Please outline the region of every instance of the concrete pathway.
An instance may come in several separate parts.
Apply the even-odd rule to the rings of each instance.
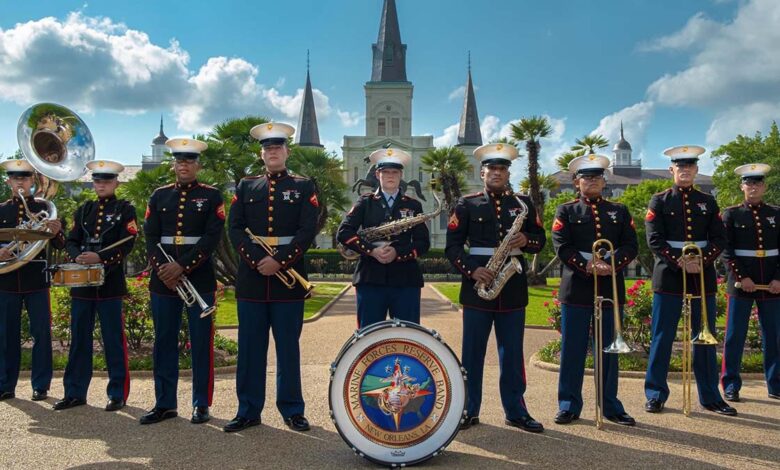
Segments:
[[[272,344],[269,353],[268,397],[262,425],[237,434],[227,435],[220,428],[236,414],[235,377],[231,374],[217,376],[211,423],[198,426],[188,423],[191,379],[181,378],[179,393],[181,418],[150,426],[139,426],[137,418],[153,405],[153,382],[151,378],[134,378],[128,407],[118,413],[103,412],[105,378],[93,379],[88,406],[54,413],[50,405],[63,394],[62,379],[55,379],[47,402],[30,402],[29,379],[21,379],[16,399],[0,403],[0,468],[22,468],[137,469],[144,468],[218,469],[247,468],[376,468],[372,464],[354,455],[342,441],[328,417],[329,366],[355,327],[355,291],[349,290],[320,320],[305,325],[302,340],[302,371],[307,414],[314,428],[309,433],[299,434],[288,431],[275,408],[275,360]],[[484,379],[485,387],[480,425],[459,434],[444,455],[431,460],[421,467],[454,468],[595,468],[780,468],[780,402],[768,398],[762,381],[748,380],[742,392],[743,402],[736,405],[740,416],[728,419],[696,408],[690,419],[680,413],[680,383],[672,380],[672,395],[663,414],[653,415],[641,411],[644,401],[641,379],[621,379],[621,400],[639,423],[634,429],[608,424],[599,432],[593,424],[593,379],[586,378],[583,393],[586,403],[582,418],[572,426],[555,426],[557,373],[531,367],[527,368],[528,390],[525,398],[532,415],[546,426],[544,434],[532,435],[504,425],[499,396],[496,344],[491,340]],[[456,353],[460,353],[461,316],[427,286],[422,293],[423,324],[440,332]],[[527,329],[525,339],[526,359],[558,333],[546,330]]]

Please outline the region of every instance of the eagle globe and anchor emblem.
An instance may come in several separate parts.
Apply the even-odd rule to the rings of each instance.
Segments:
[[[392,320],[372,325],[359,331],[345,344],[331,368],[330,405],[332,418],[341,436],[357,454],[375,462],[393,467],[409,465],[421,462],[441,453],[457,433],[465,407],[465,376],[457,357],[436,332],[409,322]]]

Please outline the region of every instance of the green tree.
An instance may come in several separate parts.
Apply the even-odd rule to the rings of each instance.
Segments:
[[[558,189],[560,185],[558,179],[552,175],[541,172],[539,176],[539,183],[541,189],[546,190],[550,192],[554,191]],[[527,177],[520,182],[520,190],[527,193],[530,189],[530,179]],[[546,198],[542,197],[543,201]]]
[[[532,116],[529,118],[521,118],[519,122],[511,125],[511,137],[516,142],[525,141],[527,154],[528,168],[529,194],[532,202],[537,210],[542,211],[544,204],[540,188],[539,165],[539,157],[541,146],[539,140],[547,136],[551,133],[552,129],[547,119],[542,116]]]
[[[456,147],[449,146],[431,150],[421,157],[421,161],[423,170],[431,175],[431,179],[442,192],[444,196],[444,203],[449,210],[453,210],[457,199],[461,197],[462,189],[466,184],[464,175],[470,172],[473,172],[473,168],[463,151]]]
[[[568,171],[568,165],[573,159],[578,157],[577,153],[573,151],[567,151],[556,157],[556,166],[562,171]]]
[[[713,176],[713,180],[718,190],[716,197],[721,208],[740,203],[744,198],[740,188],[740,177],[732,171],[738,166],[751,163],[766,163],[772,166],[773,170],[769,172],[765,180],[767,188],[764,198],[766,202],[774,204],[780,203],[780,149],[780,133],[776,122],[773,122],[768,135],[764,138],[759,131],[752,137],[738,135],[735,140],[721,146],[712,153],[717,165]]]
[[[567,190],[560,193],[549,201],[544,207],[543,224],[545,229],[547,242],[544,248],[539,254],[540,259],[549,260],[545,266],[539,272],[539,276],[545,276],[547,272],[558,264],[558,259],[553,248],[552,237],[552,226],[558,206],[574,199],[576,195],[572,192]]]
[[[643,181],[637,185],[628,187],[625,191],[616,201],[626,205],[633,218],[639,244],[639,250],[638,261],[647,272],[652,272],[653,264],[653,255],[648,246],[646,240],[646,230],[644,220],[651,197],[656,193],[666,190],[672,186],[672,179],[655,179]]]
[[[598,150],[607,146],[609,141],[603,136],[599,134],[589,134],[591,135],[586,135],[581,138],[576,139],[575,144],[571,147],[571,151],[577,156],[590,155],[588,154],[596,153]]]

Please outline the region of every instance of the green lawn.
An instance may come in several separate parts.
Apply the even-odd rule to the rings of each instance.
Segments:
[[[340,292],[348,283],[315,283],[314,295],[305,302],[304,317],[306,319],[311,317]],[[237,311],[237,306],[235,298],[235,291],[231,290],[227,290],[223,299],[219,301],[218,309],[216,319],[216,326],[238,326]]]

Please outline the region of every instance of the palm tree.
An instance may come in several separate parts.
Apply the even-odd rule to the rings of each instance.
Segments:
[[[434,183],[440,188],[444,196],[444,203],[449,210],[454,210],[455,203],[461,195],[461,189],[467,184],[464,175],[473,171],[473,168],[464,152],[456,147],[449,146],[431,150],[421,157],[422,169],[431,175],[432,188]]]
[[[576,140],[574,145],[571,147],[571,151],[577,156],[587,155],[595,153],[598,149],[606,147],[609,141],[603,135],[597,134],[590,134]]]
[[[577,153],[573,151],[566,151],[556,158],[556,164],[558,168],[562,171],[568,171],[568,165],[573,159],[578,157]]]
[[[528,161],[528,174],[530,197],[537,211],[543,212],[543,200],[541,195],[539,179],[539,155],[541,146],[539,140],[549,135],[552,130],[547,118],[540,116],[532,116],[529,118],[523,118],[518,122],[511,125],[511,137],[516,142],[525,141]]]
[[[560,185],[558,180],[552,175],[543,173],[539,173],[539,180],[540,190],[542,189],[547,190],[549,193],[558,189]],[[530,179],[527,177],[521,181],[520,186],[521,191],[526,192],[530,191]],[[541,199],[544,199],[543,195]]]

